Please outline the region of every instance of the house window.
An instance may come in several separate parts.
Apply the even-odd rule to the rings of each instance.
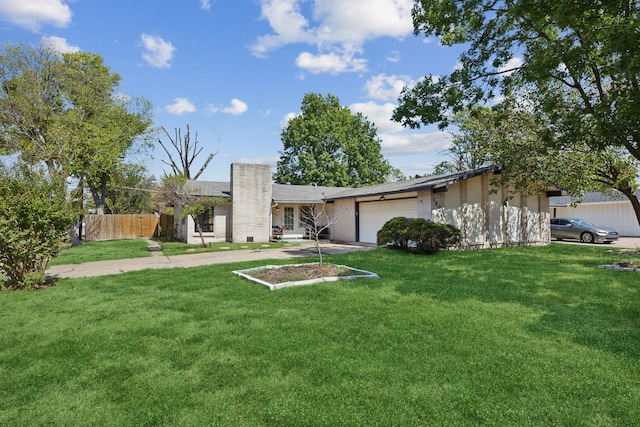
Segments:
[[[198,224],[196,224],[196,232],[199,232],[198,225],[199,225],[203,233],[210,232],[214,232],[214,209],[215,208],[211,207],[206,210],[202,214],[198,215]]]
[[[294,208],[292,207],[285,207],[284,210],[284,229],[287,230],[293,230],[294,228]]]
[[[311,205],[306,206],[300,206],[300,225],[305,228],[312,228],[316,226],[316,217],[315,206]]]

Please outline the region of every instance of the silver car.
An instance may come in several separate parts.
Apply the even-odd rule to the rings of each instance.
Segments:
[[[569,239],[577,239],[585,243],[610,243],[618,239],[619,235],[618,231],[612,228],[593,225],[587,221],[579,218],[551,218],[551,237],[558,240]]]

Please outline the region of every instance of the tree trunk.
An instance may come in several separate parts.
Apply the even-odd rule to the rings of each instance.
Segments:
[[[197,228],[201,241],[201,245],[204,249],[206,246],[206,245],[201,227],[197,219],[197,216],[191,215],[192,220],[193,219],[195,227]]]
[[[106,196],[107,186],[106,182],[102,182],[99,189],[93,186],[90,186],[91,193],[96,207],[96,215],[104,215]]]
[[[634,210],[639,226],[640,224],[640,201],[633,191],[634,190],[630,188],[628,189],[620,190],[630,201]]]

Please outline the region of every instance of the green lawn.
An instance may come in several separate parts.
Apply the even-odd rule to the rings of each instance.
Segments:
[[[81,245],[66,249],[57,257],[48,262],[50,266],[54,265],[75,264],[96,261],[112,260],[152,256],[148,249],[148,245],[146,239],[132,239],[128,240],[96,241],[83,242]]]
[[[623,426],[638,425],[640,411],[640,274],[597,269],[598,265],[619,259],[603,252],[607,248],[554,244],[541,248],[513,248],[419,256],[381,249],[326,257],[328,261],[377,272],[382,278],[344,281],[271,291],[232,274],[232,270],[258,266],[265,262],[249,262],[187,269],[151,270],[97,278],[63,280],[55,287],[33,292],[0,292],[0,425],[15,426],[61,425],[140,426],[146,425],[215,426]]]
[[[76,264],[95,261],[113,260],[151,256],[146,239],[131,239],[129,240],[95,241],[85,242],[78,246],[66,249],[57,257],[51,260],[49,266],[55,265]],[[285,246],[298,246],[298,243],[269,242],[265,243],[231,243],[227,242],[213,243],[206,248],[202,248],[198,245],[178,242],[158,242],[162,249],[163,256],[173,256],[194,253],[249,249],[253,250],[258,249],[263,250],[271,248],[279,248]]]

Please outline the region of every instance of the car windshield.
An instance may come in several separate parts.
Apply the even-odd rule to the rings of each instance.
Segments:
[[[594,227],[592,226],[594,225],[589,222],[582,219],[574,219],[570,221],[572,222],[571,223],[576,226],[589,227]]]

